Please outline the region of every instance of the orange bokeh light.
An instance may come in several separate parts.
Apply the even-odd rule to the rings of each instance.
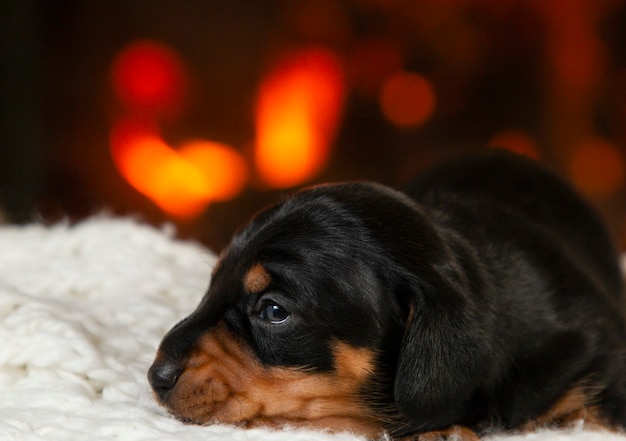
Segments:
[[[626,172],[625,158],[623,152],[614,144],[605,139],[597,138],[588,138],[575,147],[569,165],[569,172],[574,185],[587,195],[591,197],[606,197],[617,191],[624,183]]]
[[[111,134],[111,150],[116,166],[130,185],[150,199],[165,212],[180,219],[191,218],[201,213],[210,202],[228,200],[241,192],[247,180],[247,165],[241,154],[229,146],[205,140],[188,141],[177,149],[172,148],[161,138],[158,126],[164,117],[177,116],[184,103],[187,85],[187,76],[184,64],[175,52],[164,44],[153,41],[138,41],[124,48],[114,61],[111,70],[111,78],[116,95],[128,113],[136,118],[123,118],[114,125]]]
[[[212,201],[223,201],[231,199],[241,192],[246,182],[248,173],[247,165],[241,154],[233,148],[223,144],[205,140],[194,140],[186,142],[179,147],[178,152],[184,158],[192,163],[203,172],[206,186],[206,196]]]
[[[299,51],[280,60],[263,80],[260,86],[255,112],[256,138],[254,158],[260,178],[269,186],[279,188],[295,186],[313,177],[325,165],[339,121],[344,98],[344,82],[341,64],[336,56],[324,49],[313,48]]]
[[[400,71],[389,77],[382,86],[379,99],[381,109],[386,118],[396,125],[403,127],[411,127],[423,124],[433,115],[436,103],[436,97],[434,89],[429,81],[424,77],[416,73],[404,71]]]
[[[111,137],[113,159],[124,178],[137,190],[149,198],[166,213],[181,219],[196,217],[210,202],[227,199],[237,194],[243,188],[247,175],[245,162],[237,151],[225,145],[206,141],[196,141],[186,144],[178,151],[167,145],[150,125],[133,121],[121,121],[113,129]]]
[[[124,48],[115,59],[111,70],[111,74],[114,90],[119,100],[131,110],[136,111],[147,112],[161,116],[170,115],[180,110],[183,104],[187,87],[187,76],[184,64],[175,51],[163,43],[145,40],[133,43]]]
[[[502,148],[518,154],[527,156],[534,159],[539,159],[540,157],[538,146],[534,138],[528,133],[518,130],[506,130],[498,133],[488,142],[488,146],[491,147]]]

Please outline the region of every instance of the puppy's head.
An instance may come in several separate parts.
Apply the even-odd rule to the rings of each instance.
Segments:
[[[318,187],[298,193],[277,206],[260,213],[232,242],[216,266],[209,289],[197,309],[164,337],[148,376],[158,400],[173,414],[184,421],[201,424],[222,422],[247,426],[295,424],[339,430],[351,430],[373,436],[385,430],[402,432],[446,424],[456,412],[449,402],[465,398],[482,356],[474,355],[474,332],[464,332],[466,321],[473,321],[472,314],[464,314],[469,300],[456,287],[465,282],[457,276],[449,253],[424,215],[405,196],[374,184],[345,184]]]

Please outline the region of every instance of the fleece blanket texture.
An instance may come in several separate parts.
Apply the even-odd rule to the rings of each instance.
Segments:
[[[156,229],[128,219],[94,218],[74,226],[63,224],[47,227],[40,225],[0,227],[0,440],[89,440],[266,441],[358,441],[364,439],[350,434],[332,434],[291,429],[276,431],[258,429],[248,430],[219,425],[204,427],[184,425],[167,414],[153,400],[146,378],[146,373],[161,338],[168,329],[195,308],[206,288],[215,256],[199,245],[173,239],[173,228]],[[582,426],[566,431],[545,430],[529,434],[495,434],[486,438],[491,441],[542,440],[593,441],[626,440],[626,435],[588,431]]]

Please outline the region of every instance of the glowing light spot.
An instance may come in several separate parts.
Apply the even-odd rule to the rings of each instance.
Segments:
[[[125,121],[114,127],[112,135],[112,152],[115,163],[126,180],[137,190],[148,197],[164,211],[176,217],[183,218],[191,217],[198,214],[206,205],[205,194],[205,179],[201,172],[192,164],[178,155],[155,133],[151,132],[140,126],[133,126],[132,122]]]
[[[119,171],[134,188],[149,198],[165,212],[175,217],[183,219],[197,216],[210,202],[227,199],[236,195],[242,188],[246,179],[246,171],[245,162],[235,150],[227,146],[207,141],[194,141],[186,145],[179,151],[173,149],[161,139],[154,127],[145,122],[130,120],[123,120],[113,127],[111,138],[111,149],[114,161]]]
[[[203,140],[195,140],[184,143],[178,150],[180,155],[195,165],[203,173],[206,183],[206,197],[212,201],[222,201],[231,199],[241,192],[246,182],[248,173],[246,162],[240,153],[231,147],[219,143]]]
[[[424,77],[416,73],[402,71],[393,75],[387,79],[382,88],[379,99],[381,109],[386,118],[396,125],[404,127],[410,127],[420,125],[427,121],[434,113],[436,102],[436,96],[433,88],[429,81]]]
[[[317,48],[296,52],[280,60],[263,80],[260,86],[256,105],[255,120],[256,129],[255,162],[260,178],[269,186],[283,188],[297,185],[315,176],[325,165],[339,121],[344,98],[344,86],[343,73],[340,61],[329,51]]]
[[[591,138],[584,141],[574,149],[569,166],[570,176],[573,182],[582,192],[591,197],[606,197],[617,191],[624,184],[625,174],[625,160],[623,152],[614,144],[604,139],[598,138]]]
[[[488,147],[493,147],[502,148],[518,154],[527,156],[534,159],[539,159],[540,157],[539,150],[536,141],[532,136],[525,132],[517,130],[506,130],[496,134],[488,143]]]
[[[180,110],[183,104],[187,87],[187,77],[184,64],[174,50],[161,43],[153,41],[138,41],[124,48],[117,56],[112,66],[111,74],[114,90],[120,101],[130,109],[145,112],[152,112],[161,116],[171,114]]]

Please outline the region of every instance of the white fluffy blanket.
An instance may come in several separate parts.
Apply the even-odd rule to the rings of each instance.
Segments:
[[[172,325],[194,309],[205,289],[215,257],[202,247],[172,239],[172,229],[157,230],[126,219],[95,218],[75,226],[59,225],[54,226],[0,227],[0,440],[111,440],[286,441],[358,441],[362,439],[349,434],[334,435],[292,430],[274,432],[263,430],[246,430],[222,426],[201,427],[184,425],[168,415],[154,403],[145,376],[161,337]],[[526,435],[494,435],[487,438],[492,441],[537,440],[617,440],[626,441],[626,436],[591,432],[578,428],[568,432],[545,431]]]

